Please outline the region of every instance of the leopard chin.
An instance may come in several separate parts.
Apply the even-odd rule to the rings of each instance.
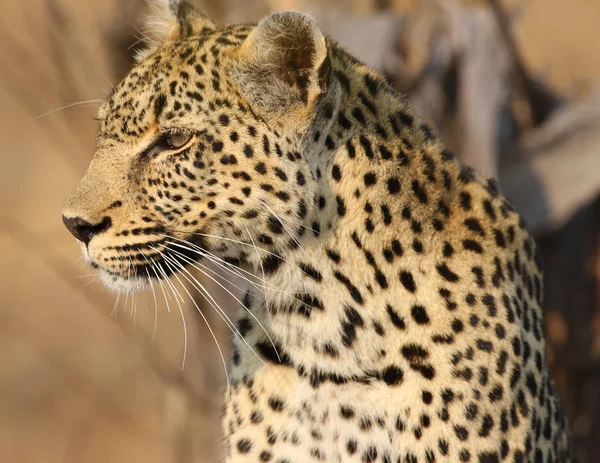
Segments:
[[[153,279],[146,277],[136,276],[126,277],[112,274],[107,271],[98,269],[100,280],[105,287],[116,294],[141,292],[145,290],[150,289],[153,284]]]

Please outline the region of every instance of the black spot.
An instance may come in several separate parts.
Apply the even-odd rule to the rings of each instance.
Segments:
[[[390,177],[387,182],[387,186],[389,193],[393,194],[397,194],[399,193],[401,188],[400,185],[398,178],[394,177]]]
[[[277,412],[283,411],[284,407],[284,402],[280,399],[276,397],[270,397],[268,401],[268,403],[271,409]]]
[[[338,115],[338,121],[341,126],[345,129],[349,129],[351,126],[351,122],[350,122],[342,111],[340,111]]]
[[[477,339],[476,344],[478,348],[479,349],[485,352],[489,353],[493,351],[493,344],[489,341],[481,339]]]
[[[497,452],[483,452],[478,455],[478,457],[479,463],[500,463],[500,460]],[[515,463],[516,462],[520,461],[517,454],[515,454],[514,459]]]
[[[388,206],[382,203],[381,207],[381,211],[383,216],[385,226],[386,225],[390,225],[392,221],[392,217]]]
[[[237,448],[239,452],[240,453],[244,454],[249,453],[252,448],[252,443],[253,442],[248,439],[240,439],[237,443]]]
[[[321,273],[309,264],[301,263],[299,263],[299,267],[305,274],[309,276],[313,279],[318,282],[322,282],[322,277]]]
[[[469,211],[471,208],[471,196],[468,192],[464,191],[462,191],[459,196],[460,200],[461,207],[466,211]]]
[[[263,136],[263,150],[266,155],[269,155],[270,153],[270,143],[268,138],[266,134],[264,135]]]
[[[252,329],[252,325],[251,321],[247,318],[245,317],[241,317],[237,322],[238,331],[242,337],[246,336],[247,333]]]
[[[400,317],[390,305],[386,305],[386,310],[391,321],[392,321],[393,325],[399,329],[404,330],[406,327],[404,320]]]
[[[424,378],[430,380],[434,378],[435,376],[435,370],[432,365],[428,364],[411,364],[410,366],[412,370],[416,371],[421,374]]]
[[[276,255],[268,255],[262,262],[262,268],[266,274],[271,274],[277,271],[283,262],[282,258]]]
[[[369,159],[373,159],[374,155],[370,141],[369,141],[366,137],[362,136],[358,139],[361,145],[365,152],[365,154]]]
[[[336,252],[330,249],[327,250],[327,255],[330,259],[336,263],[339,263],[341,260],[341,256]]]
[[[339,165],[335,164],[332,167],[331,175],[334,180],[339,181],[341,180],[341,171]]]
[[[345,419],[350,419],[354,417],[355,413],[353,409],[349,406],[341,406],[340,411],[340,415]]]
[[[444,257],[448,257],[447,258],[452,256],[454,252],[454,250],[451,244],[447,242],[444,245],[443,249],[443,253]]]
[[[335,278],[343,284],[345,285],[351,296],[356,302],[362,305],[363,299],[361,294],[357,288],[353,285],[347,277],[340,272],[336,271],[334,274]]]
[[[257,172],[263,175],[265,175],[267,172],[266,165],[262,162],[260,162],[256,164],[254,168]]]
[[[465,226],[471,231],[476,233],[483,237],[485,236],[485,233],[480,223],[477,219],[473,218],[469,218],[464,221]]]
[[[368,172],[370,173],[365,174],[363,179],[364,181],[365,186],[369,187],[376,184],[376,174],[372,172]]]
[[[386,160],[390,159],[392,158],[392,154],[385,146],[381,145],[380,145],[379,149],[381,157]]]
[[[374,97],[377,95],[378,85],[378,81],[371,76],[367,74],[365,74],[363,79],[366,86],[370,94]]]
[[[339,216],[343,217],[346,213],[346,206],[344,200],[338,195],[336,196],[337,208],[337,212]]]
[[[436,267],[438,272],[446,281],[451,282],[457,282],[459,279],[458,275],[451,271],[448,266],[444,263],[442,264],[438,264]]]
[[[403,285],[409,292],[413,293],[416,291],[416,287],[412,273],[405,271],[401,271],[399,276],[400,280]]]
[[[395,366],[388,366],[382,373],[382,378],[386,384],[391,385],[396,385],[402,381],[404,373],[399,367]]]
[[[275,175],[283,181],[285,181],[284,182],[288,180],[288,178],[286,174],[283,170],[278,167],[275,167],[274,169]]]
[[[411,185],[413,193],[415,194],[417,198],[422,204],[426,204],[428,202],[428,198],[427,194],[425,190],[420,184],[417,180],[413,180],[412,185]]]
[[[363,125],[366,125],[366,120],[364,115],[361,109],[357,107],[356,107],[352,110],[352,114],[355,119]]]
[[[411,363],[418,363],[423,360],[428,358],[429,354],[427,350],[421,346],[416,344],[407,344],[402,347],[401,351],[403,356],[407,360]]]
[[[162,94],[159,94],[154,103],[154,109],[155,115],[157,119],[161,116],[164,110],[167,103],[167,99],[166,95]]]
[[[411,310],[411,314],[414,320],[420,325],[427,324],[431,321],[430,320],[426,310],[424,306],[418,305],[414,305]]]
[[[469,434],[467,429],[461,426],[457,425],[455,426],[454,427],[454,431],[459,440],[464,441],[467,439]]]
[[[357,444],[356,440],[352,439],[347,442],[347,446],[346,447],[349,454],[352,455],[355,453],[356,453],[357,448]]]
[[[467,240],[463,240],[463,245],[464,249],[470,251],[474,252],[478,254],[482,254],[483,253],[483,249],[479,242],[469,239],[465,239]]]
[[[282,234],[283,232],[283,226],[281,222],[274,216],[270,214],[267,220],[267,224],[270,231],[276,234]]]
[[[351,141],[349,141],[346,143],[346,147],[348,154],[349,158],[353,159],[356,155],[356,151],[354,146]]]

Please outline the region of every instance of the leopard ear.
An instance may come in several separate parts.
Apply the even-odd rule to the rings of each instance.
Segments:
[[[180,40],[195,36],[206,30],[213,30],[216,26],[214,22],[197,10],[189,3],[185,0],[156,0],[151,3],[152,14],[147,22],[148,32],[152,35],[153,39],[159,42]]]
[[[248,36],[238,51],[231,69],[231,75],[240,87],[243,93],[257,109],[262,109],[270,114],[285,112],[289,114],[291,110],[311,109],[318,95],[327,91],[330,74],[330,65],[326,40],[311,17],[297,12],[278,12],[265,17]]]

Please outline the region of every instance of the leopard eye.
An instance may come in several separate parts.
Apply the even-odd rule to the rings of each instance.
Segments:
[[[168,149],[174,150],[179,149],[186,145],[191,139],[193,135],[192,133],[183,131],[179,132],[170,132],[165,135],[165,143]]]

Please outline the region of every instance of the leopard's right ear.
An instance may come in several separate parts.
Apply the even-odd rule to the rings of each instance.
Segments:
[[[150,0],[150,6],[151,12],[145,24],[145,38],[150,50],[143,50],[138,52],[137,61],[139,61],[153,49],[165,42],[183,40],[200,34],[206,31],[214,30],[216,26],[212,20],[201,13],[185,0]]]
[[[269,15],[259,23],[236,52],[230,67],[230,74],[235,82],[239,85],[243,93],[258,111],[273,117],[279,114],[294,114],[294,118],[303,118],[314,110],[314,104],[319,96],[327,92],[331,69],[326,39],[311,17],[297,12],[280,12]]]

